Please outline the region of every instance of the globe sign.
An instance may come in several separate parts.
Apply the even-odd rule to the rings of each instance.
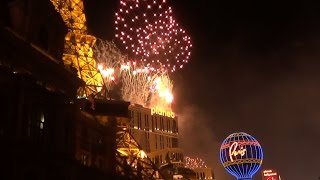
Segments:
[[[237,132],[239,133],[234,133],[228,136],[223,142],[220,148],[220,158],[221,162],[224,167],[230,174],[234,176],[239,180],[243,180],[252,179],[252,176],[258,171],[261,166],[263,159],[263,153],[262,148],[258,141],[255,138],[248,134],[243,132]]]

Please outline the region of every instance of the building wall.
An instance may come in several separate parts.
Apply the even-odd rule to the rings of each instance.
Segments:
[[[1,105],[0,112],[0,140],[1,146],[0,151],[2,155],[0,179],[15,179],[19,180],[28,179],[69,179],[73,180],[90,179],[125,179],[115,173],[115,138],[112,124],[100,123],[97,119],[87,115],[80,110],[76,96],[77,88],[84,84],[75,73],[65,68],[61,60],[65,34],[67,30],[62,20],[49,0],[5,0],[0,2],[1,8],[6,7],[5,11],[1,11],[0,30],[0,101]]]
[[[5,0],[0,2],[1,7],[5,7],[2,12],[1,20],[3,25],[11,29],[26,41],[26,42],[31,43],[38,47],[43,51],[49,54],[58,60],[62,63],[62,56],[64,45],[64,38],[67,32],[67,29],[59,14],[55,10],[53,6],[50,1],[36,0]]]
[[[75,142],[74,151],[74,158],[83,165],[85,166],[97,168],[107,172],[108,171],[115,171],[116,161],[115,163],[116,139],[115,135],[117,125],[109,122],[116,121],[110,117],[104,116],[111,121],[106,122],[102,122],[94,116],[87,113],[79,110],[75,119],[74,126],[74,138]]]
[[[1,154],[5,155],[2,159],[2,163],[6,165],[1,173],[4,179],[22,179],[28,176],[36,176],[33,174],[42,174],[49,170],[44,167],[53,166],[62,158],[70,158],[72,153],[72,134],[70,121],[73,113],[71,113],[73,108],[69,103],[63,94],[52,92],[37,84],[36,80],[27,75],[21,74],[13,74],[12,72],[5,77],[11,77],[5,81],[0,82],[1,90],[0,96],[1,102],[7,107],[1,110],[1,123],[0,128]],[[57,161],[52,160],[57,156]]]
[[[146,152],[152,161],[158,166],[165,164],[168,160],[168,157],[173,162],[180,166],[184,165],[183,164],[183,151],[179,148],[178,139],[178,116],[170,117],[163,114],[161,115],[154,113],[151,115],[152,110],[138,105],[130,105],[129,109],[131,113],[131,120],[129,130],[132,135],[139,144]]]
[[[45,73],[40,76],[34,76],[33,71],[27,71],[28,65],[24,68],[20,66],[19,71],[15,71],[15,65],[7,63],[19,61],[10,58],[20,57],[20,60],[34,67],[42,68],[41,64],[35,63],[44,61],[49,63],[50,59],[42,59],[38,61],[30,61],[35,57],[20,53],[17,47],[15,56],[5,56],[9,58],[0,63],[0,97],[1,103],[4,108],[0,108],[0,141],[1,145],[0,152],[3,156],[1,166],[0,179],[67,179],[105,179],[110,176],[119,178],[115,171],[115,126],[107,122],[102,123],[92,116],[86,114],[80,110],[76,98],[77,82],[77,78],[72,76],[52,75],[48,78],[45,76],[48,71],[38,71]],[[72,88],[54,86],[58,84],[43,80],[45,79],[56,78],[61,81],[60,77]],[[9,50],[7,53],[12,54]]]
[[[196,173],[196,179],[214,179],[214,175],[211,168],[196,168],[192,170]]]

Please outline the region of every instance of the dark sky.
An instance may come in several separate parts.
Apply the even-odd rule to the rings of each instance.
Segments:
[[[277,169],[284,180],[308,180],[317,179],[320,175],[320,52],[320,6],[314,1],[280,1],[272,0],[266,1],[248,0],[244,1],[212,0],[171,0],[170,3],[177,20],[186,30],[192,38],[193,46],[191,61],[182,69],[173,74],[175,99],[174,108],[179,115],[181,144],[185,149],[186,155],[202,157],[214,170],[217,180],[226,180],[233,179],[223,171],[218,161],[219,146],[223,139],[233,132],[238,131],[244,131],[256,137],[264,148],[265,158],[262,168],[272,168]],[[113,40],[113,15],[118,5],[118,0],[109,0],[105,2],[90,1],[86,2],[88,24],[92,33],[104,39]],[[260,174],[254,178],[260,179]]]

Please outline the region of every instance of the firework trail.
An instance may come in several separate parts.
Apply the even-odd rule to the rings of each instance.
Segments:
[[[129,101],[133,103],[142,105],[145,107],[160,107],[164,109],[171,109],[170,105],[173,99],[172,92],[172,86],[173,88],[172,82],[166,72],[151,73],[149,69],[145,67],[143,68],[138,68],[134,65],[129,65],[130,69],[128,68],[122,71],[122,96],[124,100]]]
[[[168,5],[165,0],[120,0],[120,7],[115,14],[115,38],[123,45],[126,52],[131,58],[139,60],[143,65],[155,70],[156,71],[162,71],[164,70],[173,72],[178,68],[182,68],[184,64],[188,62],[191,54],[191,50],[192,46],[190,37],[186,33],[179,25],[173,17],[172,10]]]
[[[116,39],[123,47],[126,54],[130,57],[130,61],[127,59],[118,62],[120,66],[119,76],[121,80],[122,88],[121,87],[122,98],[127,101],[149,107],[160,107],[164,109],[171,109],[170,105],[173,100],[172,90],[173,84],[169,77],[168,72],[173,72],[178,68],[182,68],[184,64],[188,62],[191,54],[191,50],[192,46],[190,38],[173,17],[172,8],[167,4],[166,0],[120,0],[120,6],[118,10],[115,14],[115,35]],[[113,80],[115,76],[111,76],[109,79]],[[109,73],[106,73],[108,78]],[[108,67],[113,65],[112,63]]]
[[[173,85],[170,79],[168,74],[164,71],[153,71],[146,67],[137,65],[137,63],[128,60],[127,56],[123,55],[113,42],[98,40],[94,49],[95,53],[95,57],[98,63],[98,69],[103,76],[107,91],[111,90],[115,84],[121,84],[121,91],[122,99],[126,101],[130,101],[131,103],[143,105],[145,107],[159,107],[165,109],[170,109],[170,105],[173,99],[172,90]]]
[[[172,90],[173,86],[172,80],[170,79],[168,74],[164,72],[162,73],[158,73],[158,74],[155,78],[154,77],[152,82],[153,84],[151,91],[152,93],[150,98],[149,105],[151,107],[159,107],[163,109],[171,109],[171,107],[170,106],[173,100]]]
[[[108,92],[112,88],[112,84],[119,78],[120,78],[120,68],[121,64],[124,64],[127,60],[127,56],[123,55],[113,42],[105,41],[99,39],[94,47],[95,57],[97,61],[97,68],[100,72],[101,73],[104,80],[104,83],[106,87],[106,88]]]
[[[147,103],[149,94],[149,88],[151,85],[150,77],[147,71],[147,69],[143,69],[135,68],[135,65],[132,64],[130,67],[130,65],[124,66],[127,68],[123,70],[122,71],[122,87],[121,92],[123,100],[132,102],[133,103],[137,104],[144,105]]]
[[[207,168],[207,167],[202,159],[198,158],[185,157],[184,159],[185,161],[185,167],[188,168],[192,169],[201,168]]]

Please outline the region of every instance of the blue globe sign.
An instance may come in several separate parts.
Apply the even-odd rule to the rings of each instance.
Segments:
[[[248,180],[252,179],[253,175],[258,171],[261,166],[263,159],[263,153],[262,148],[258,141],[255,138],[248,134],[243,132],[237,132],[239,133],[234,133],[228,136],[223,142],[220,148],[220,158],[221,162],[224,167],[230,174],[234,176],[239,180]]]

